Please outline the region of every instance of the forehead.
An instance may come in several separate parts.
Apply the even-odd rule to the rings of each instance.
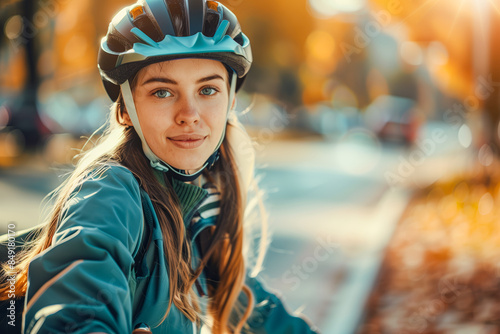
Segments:
[[[209,75],[217,74],[221,76],[226,80],[228,77],[227,70],[221,62],[210,59],[187,58],[183,59],[178,59],[160,62],[149,65],[141,69],[137,74],[139,82],[155,76],[167,76],[170,78],[195,79],[193,80]]]

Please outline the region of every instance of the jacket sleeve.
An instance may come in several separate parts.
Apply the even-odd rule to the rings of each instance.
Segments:
[[[283,304],[281,300],[278,296],[267,289],[259,277],[251,277],[247,274],[245,282],[254,295],[255,303],[254,309],[247,322],[248,327],[242,333],[263,334],[316,334],[320,333],[318,329],[311,325],[301,316],[291,314]],[[248,301],[246,295],[242,293],[239,299],[243,305],[247,305]]]
[[[122,167],[113,166],[98,176],[88,177],[67,202],[50,247],[33,259],[29,266],[28,281],[25,310],[23,317],[23,333],[90,333],[94,332],[117,333],[132,333],[132,298],[129,285],[133,268],[133,254],[141,238],[143,219],[139,186],[131,172]]]

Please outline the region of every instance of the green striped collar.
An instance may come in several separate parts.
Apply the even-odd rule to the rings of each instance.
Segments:
[[[200,201],[208,195],[208,191],[207,190],[192,184],[186,183],[178,180],[172,177],[172,183],[174,190],[178,197],[181,205],[181,209],[184,220],[190,212],[198,205]],[[164,178],[164,173],[155,169],[153,169],[154,174],[158,181],[164,186],[166,186]]]

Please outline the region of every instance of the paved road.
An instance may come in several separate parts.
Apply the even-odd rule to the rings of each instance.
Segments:
[[[262,183],[264,188],[276,190],[269,194],[268,203],[270,214],[270,225],[274,238],[269,249],[262,274],[269,286],[281,292],[290,309],[300,311],[306,315],[325,333],[348,333],[358,323],[365,300],[377,275],[383,252],[397,220],[405,207],[408,197],[406,191],[392,191],[383,180],[334,172],[318,172],[311,175],[302,170],[288,170],[267,168]],[[308,180],[311,182],[293,182],[296,180]]]

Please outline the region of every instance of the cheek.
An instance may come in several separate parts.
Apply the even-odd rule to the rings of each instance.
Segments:
[[[143,103],[137,110],[138,115],[142,130],[145,137],[147,141],[152,143],[161,140],[161,138],[165,137],[165,132],[171,127],[172,123],[169,117],[166,113],[157,112],[159,106],[152,105],[147,103]]]
[[[226,121],[226,112],[225,108],[222,112],[219,110],[215,112],[209,114],[207,118],[206,117],[206,121],[210,128],[213,135],[215,135],[217,141],[219,139],[224,127],[225,127]]]

